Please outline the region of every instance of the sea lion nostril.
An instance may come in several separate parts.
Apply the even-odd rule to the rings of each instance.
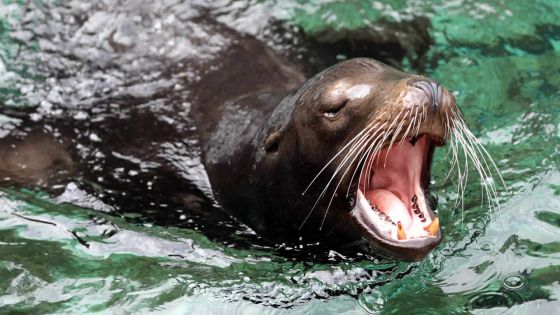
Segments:
[[[438,111],[439,107],[442,102],[443,92],[443,87],[438,83],[434,81],[425,79],[415,79],[408,81],[409,85],[414,87],[423,91],[428,98],[428,102],[431,106],[433,111]]]

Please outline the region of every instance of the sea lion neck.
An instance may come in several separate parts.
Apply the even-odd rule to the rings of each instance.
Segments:
[[[194,120],[200,133],[200,138],[202,146],[206,145],[223,118],[225,110],[233,105],[250,112],[251,116],[257,112],[259,117],[270,113],[283,97],[287,95],[304,81],[305,77],[299,70],[299,66],[287,60],[280,55],[273,53],[271,49],[256,39],[250,36],[234,34],[240,38],[234,41],[208,66],[204,73],[192,83],[191,96],[192,101],[190,115]],[[265,121],[260,121],[255,124],[263,124]]]

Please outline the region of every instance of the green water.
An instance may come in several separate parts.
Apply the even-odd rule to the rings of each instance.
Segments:
[[[281,314],[360,314],[365,312],[388,314],[473,314],[552,314],[560,312],[560,88],[560,1],[435,1],[429,3],[400,0],[387,3],[364,1],[259,1],[242,8],[238,16],[250,18],[254,11],[263,12],[301,29],[314,40],[329,41],[349,30],[375,25],[379,20],[397,22],[421,15],[431,21],[430,34],[434,41],[424,57],[425,67],[413,68],[413,54],[403,60],[402,66],[411,71],[423,71],[455,92],[469,125],[497,163],[508,189],[498,184],[500,208],[492,210],[482,199],[479,179],[473,174],[466,188],[464,208],[453,208],[458,193],[454,177],[445,178],[447,161],[444,151],[438,153],[434,162],[434,189],[439,198],[439,213],[445,238],[442,244],[422,262],[416,263],[340,258],[333,252],[330,259],[292,258],[274,249],[257,245],[238,246],[211,238],[196,226],[168,226],[136,219],[136,213],[115,214],[76,206],[45,187],[3,185],[0,194],[0,313],[66,313]],[[53,88],[42,71],[46,56],[50,56],[50,69],[77,68],[74,62],[47,44],[57,41],[33,35],[46,23],[43,12],[64,4],[2,0],[0,4],[0,105],[7,110],[0,117],[2,138],[18,125],[23,116],[13,113],[30,113],[28,109],[41,108],[46,87]],[[70,89],[83,102],[92,97]],[[80,2],[73,2],[66,7],[79,7]],[[167,5],[173,10],[175,5],[171,0]]]

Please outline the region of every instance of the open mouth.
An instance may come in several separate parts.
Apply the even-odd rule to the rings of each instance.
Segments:
[[[370,243],[388,255],[407,260],[417,260],[422,258],[433,248],[441,242],[441,235],[438,219],[430,207],[426,196],[429,186],[429,173],[434,146],[441,144],[429,135],[423,135],[417,138],[409,138],[385,148],[375,156],[371,157],[362,167],[356,201],[352,214],[359,226],[364,232]]]

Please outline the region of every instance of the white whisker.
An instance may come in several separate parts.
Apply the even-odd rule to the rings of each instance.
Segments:
[[[351,141],[354,142],[350,148],[350,150],[339,164],[332,175],[330,179],[322,191],[299,228],[300,230],[309,218],[311,214],[327,191],[335,177],[338,173],[344,166],[350,157],[356,152],[360,152],[364,146],[367,142],[367,138],[369,137],[369,133],[376,128],[379,123],[374,124],[374,122],[372,122],[358,134],[362,136],[358,138],[354,137]],[[327,165],[319,172],[321,173],[325,170],[328,165]],[[320,174],[318,174],[314,180],[315,181]],[[329,161],[328,164],[332,163],[333,160]],[[337,154],[337,156],[340,155],[340,150]],[[313,181],[306,190],[313,184]],[[344,146],[347,147],[348,145]],[[358,149],[358,151],[355,150]]]

